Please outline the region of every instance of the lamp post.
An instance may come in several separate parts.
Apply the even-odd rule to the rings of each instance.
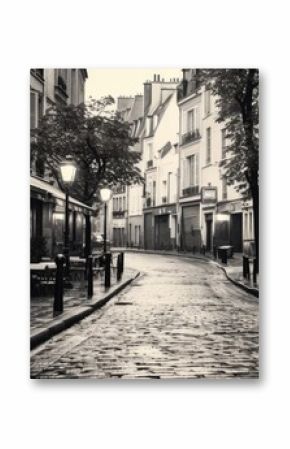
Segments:
[[[104,204],[104,254],[106,254],[106,250],[107,250],[106,246],[107,234],[107,204],[111,197],[112,193],[112,191],[108,188],[102,188],[100,191],[100,193],[101,199]]]
[[[73,160],[70,156],[67,156],[65,160],[60,163],[60,168],[62,180],[65,187],[65,222],[64,245],[64,254],[66,262],[66,275],[68,279],[69,273],[69,267],[70,263],[69,256],[69,188],[74,181],[76,172],[76,166]]]

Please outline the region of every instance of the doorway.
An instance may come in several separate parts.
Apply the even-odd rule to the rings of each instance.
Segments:
[[[213,214],[211,213],[212,214],[207,214],[205,215],[206,231],[206,249],[207,251],[211,251],[212,249],[213,231]]]
[[[170,235],[169,220],[169,215],[158,215],[160,216],[155,216],[155,249],[159,249],[162,250],[167,249],[171,249]]]
[[[242,232],[243,234],[242,227],[242,213],[233,213],[235,214],[231,214],[230,227],[230,240],[231,244],[234,248],[235,253],[236,252],[242,252]]]

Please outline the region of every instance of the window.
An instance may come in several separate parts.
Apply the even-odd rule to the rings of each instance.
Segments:
[[[208,90],[207,89],[204,93],[204,111],[205,115],[211,114],[210,113],[211,106],[210,102],[211,98],[210,95],[210,91]]]
[[[244,231],[245,237],[247,240],[249,235],[248,226],[248,215],[247,211],[244,215]]]
[[[37,106],[36,108],[37,102],[37,94],[33,92],[31,92],[30,95],[30,128],[33,129],[37,127]]]
[[[168,202],[171,202],[172,190],[172,174],[170,171],[168,174],[168,189],[167,187],[168,193],[167,192],[168,197]]]
[[[39,121],[43,114],[42,105],[43,107],[42,99],[42,95],[41,95],[37,92],[31,92],[30,95],[30,125],[31,129],[37,128],[39,123]]]
[[[226,130],[224,129],[221,130],[221,134],[222,144],[221,142],[222,150],[222,159],[226,158]]]
[[[210,127],[206,129],[206,162],[208,165],[211,161],[211,129]]]
[[[156,202],[156,181],[153,181],[153,206],[155,206]]]
[[[198,158],[198,154],[194,154],[186,158],[184,162],[184,182],[183,184],[184,188],[199,185],[199,169]]]
[[[126,208],[126,199],[124,195],[123,200],[123,209],[125,212]]]
[[[227,199],[227,181],[225,177],[223,177],[222,180],[222,199],[225,200]]]
[[[253,216],[252,212],[249,212],[249,238],[253,238]]]
[[[146,122],[146,134],[147,136],[151,135],[152,131],[152,117],[147,117]]]
[[[189,133],[191,133],[199,131],[199,107],[198,109],[197,107],[192,109],[187,112],[187,128],[186,132]]]
[[[195,111],[193,110],[189,110],[187,114],[187,130],[188,132],[192,132],[194,129],[194,125],[195,119],[194,114],[195,116]]]

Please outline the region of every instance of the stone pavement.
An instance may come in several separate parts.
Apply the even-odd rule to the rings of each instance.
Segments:
[[[197,252],[193,253],[192,252],[178,251],[147,250],[134,248],[117,248],[113,247],[114,251],[124,251],[128,253],[132,252],[135,253],[156,254],[165,255],[169,255],[181,257],[185,257],[195,259],[210,260],[222,269],[225,273],[228,279],[236,285],[242,288],[257,297],[259,296],[259,275],[257,275],[257,283],[254,285],[251,277],[251,282],[243,278],[243,253],[235,253],[233,257],[228,259],[227,265],[222,264],[219,259],[214,259],[212,253],[208,252],[204,255]],[[252,264],[250,264],[251,274],[253,268]]]
[[[125,289],[104,306],[79,323],[56,336],[31,352],[31,377],[35,379],[80,378],[168,379],[179,378],[257,378],[259,374],[259,325],[258,302],[253,296],[235,287],[216,266],[208,261],[173,256],[127,253],[126,258],[127,267],[133,267],[142,273],[129,287]]]
[[[64,329],[90,313],[92,308],[96,308],[110,298],[117,292],[128,284],[131,280],[135,278],[138,273],[135,269],[125,268],[121,281],[117,282],[116,275],[111,274],[111,288],[105,288],[103,284],[103,277],[99,274],[94,280],[94,294],[92,298],[87,299],[87,284],[85,281],[75,282],[73,288],[65,290],[64,295],[64,310],[63,314],[56,316],[53,315],[53,303],[54,299],[52,295],[31,298],[30,305],[30,319],[31,341],[32,347],[44,341],[56,333]]]

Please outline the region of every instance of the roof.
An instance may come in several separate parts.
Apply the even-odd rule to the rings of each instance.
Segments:
[[[58,188],[45,181],[40,179],[40,178],[32,176],[30,176],[30,186],[31,188],[36,190],[40,190],[46,193],[49,193],[54,197],[61,199],[65,201],[65,193],[63,192]],[[87,209],[92,211],[93,209],[89,206],[85,204],[70,196],[69,198],[69,202],[76,205]]]
[[[134,99],[134,102],[132,106],[128,120],[130,122],[137,120],[143,116],[144,110],[144,104],[143,99],[145,98],[141,95],[136,95]]]

